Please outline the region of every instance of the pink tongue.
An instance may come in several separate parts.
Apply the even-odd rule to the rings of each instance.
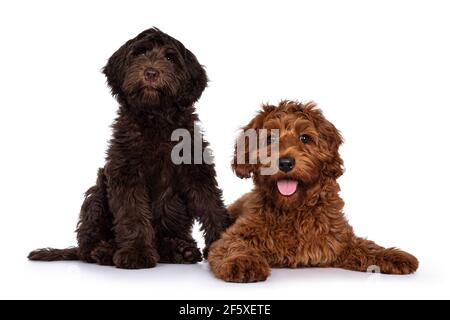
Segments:
[[[277,186],[280,193],[285,196],[289,196],[295,193],[297,189],[298,182],[294,180],[280,180],[277,182]]]

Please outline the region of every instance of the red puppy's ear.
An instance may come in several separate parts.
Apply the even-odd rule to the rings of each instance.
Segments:
[[[326,130],[326,135],[325,135],[328,145],[330,156],[329,161],[325,162],[324,173],[331,177],[335,179],[339,178],[344,172],[343,165],[343,161],[339,153],[339,146],[343,143],[343,139],[340,133],[334,126],[334,125],[327,121],[329,125]]]
[[[241,132],[235,142],[234,155],[232,165],[232,169],[239,178],[249,178],[258,171],[259,165],[255,161],[251,161],[252,157],[249,155],[255,156],[257,153],[258,129],[262,129],[265,119],[270,113],[276,109],[276,107],[271,105],[263,105],[261,110],[247,125],[243,127]],[[253,143],[249,143],[251,138],[255,139]]]
[[[319,140],[319,146],[321,153],[321,157],[324,165],[322,171],[324,175],[337,179],[344,173],[343,165],[343,161],[339,153],[339,148],[343,142],[343,139],[340,133],[333,124],[324,117],[320,109],[314,109],[314,119],[315,125],[318,130],[320,135]]]
[[[233,161],[231,166],[234,173],[240,178],[251,178],[252,174],[256,172],[257,168],[257,163],[250,163],[250,144],[248,138],[246,138],[246,133],[249,128],[244,127],[235,142],[234,153]],[[243,147],[239,147],[240,144]]]

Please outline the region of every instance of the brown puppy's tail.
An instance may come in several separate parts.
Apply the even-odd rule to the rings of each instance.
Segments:
[[[31,252],[28,256],[28,260],[39,261],[51,261],[74,260],[79,260],[78,247],[71,247],[66,249],[56,249],[50,248],[38,249]]]

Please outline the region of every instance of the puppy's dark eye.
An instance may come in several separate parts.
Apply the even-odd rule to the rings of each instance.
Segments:
[[[167,61],[174,62],[176,58],[176,57],[175,53],[166,53],[165,58]]]
[[[312,140],[310,136],[306,134],[301,134],[299,138],[302,143],[307,144]]]

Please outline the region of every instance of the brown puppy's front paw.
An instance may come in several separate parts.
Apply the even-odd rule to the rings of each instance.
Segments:
[[[158,246],[158,252],[160,255],[160,262],[163,263],[189,264],[193,264],[202,261],[202,256],[200,251],[195,241],[187,241],[183,239],[175,238],[164,238],[159,241]]]
[[[125,269],[140,269],[151,268],[155,267],[159,258],[155,251],[150,249],[144,250],[139,250],[124,248],[119,250],[114,254],[113,261],[114,265],[118,268]]]
[[[203,260],[202,254],[195,244],[191,244],[188,242],[183,242],[178,246],[177,250],[180,257],[180,263],[190,264],[194,264]]]
[[[253,282],[265,281],[269,276],[271,272],[270,266],[268,264],[265,260],[261,258],[249,257],[236,257],[238,258],[229,259],[225,261],[222,265],[218,274],[216,274],[218,277],[228,282],[246,283]]]
[[[378,258],[378,266],[380,269],[381,273],[390,274],[394,274],[401,275],[414,273],[418,269],[419,263],[417,259],[412,255],[406,252],[396,249],[388,249],[380,254]]]

